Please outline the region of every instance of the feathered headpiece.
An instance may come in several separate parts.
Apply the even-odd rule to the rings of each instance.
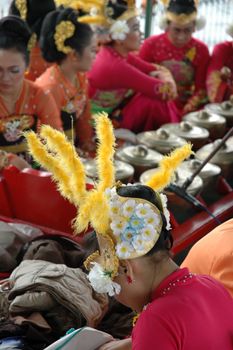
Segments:
[[[133,17],[137,16],[138,12],[135,6],[134,0],[117,0],[119,1],[111,0],[90,0],[86,1],[82,0],[56,0],[57,5],[62,5],[66,7],[70,7],[82,12],[82,14],[79,18],[79,22],[91,24],[96,24],[109,27],[117,20],[124,20],[126,21]]]
[[[174,151],[170,156],[164,157],[160,164],[160,169],[148,183],[157,193],[161,204],[160,208],[148,201],[140,198],[133,198],[123,197],[117,194],[119,184],[115,184],[115,171],[113,163],[115,141],[112,124],[107,115],[103,113],[96,117],[96,131],[98,140],[97,161],[98,174],[99,180],[94,189],[86,192],[85,181],[85,173],[83,165],[75,150],[74,146],[68,141],[63,133],[55,130],[48,126],[42,126],[39,137],[32,130],[25,135],[27,140],[30,152],[38,163],[51,172],[61,194],[78,208],[78,213],[74,223],[74,228],[77,233],[84,231],[90,223],[97,234],[100,251],[93,254],[86,260],[86,267],[90,270],[89,275],[90,282],[95,290],[100,293],[107,292],[111,295],[119,292],[119,285],[112,281],[118,272],[119,264],[119,259],[130,259],[144,255],[151,250],[159,238],[163,224],[162,214],[166,219],[166,228],[169,229],[169,217],[165,197],[160,191],[169,184],[177,166],[192,153],[191,146],[187,144],[181,148]]]

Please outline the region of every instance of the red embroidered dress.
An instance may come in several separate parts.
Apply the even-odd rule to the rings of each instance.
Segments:
[[[49,68],[36,80],[36,84],[43,88],[46,94],[52,94],[60,111],[64,130],[69,138],[71,136],[73,122],[74,123],[75,131],[80,144],[87,143],[93,138],[93,132],[91,124],[91,116],[88,92],[88,84],[85,73],[77,73],[77,86],[73,85],[64,75],[59,66],[55,64]]]
[[[92,68],[88,75],[90,86],[90,93],[92,109],[93,112],[101,111],[105,111],[110,114],[117,108],[121,108],[122,119],[120,122],[120,126],[136,132],[155,129],[164,123],[177,121],[177,109],[172,101],[169,102],[169,87],[166,83],[149,75],[149,73],[156,70],[155,66],[144,61],[130,53],[126,59],[119,54],[111,47],[102,47],[95,60]],[[130,95],[131,99],[127,100]]]
[[[207,76],[207,89],[210,102],[221,102],[228,99],[233,93],[233,42],[226,41],[215,46],[212,55],[208,69]],[[220,71],[223,67],[227,67],[230,69],[231,73],[228,79],[222,79]]]
[[[22,133],[27,130],[31,129],[36,131],[38,125],[43,124],[48,124],[55,128],[62,129],[59,111],[54,100],[51,96],[45,94],[43,90],[32,82],[27,80],[24,80],[21,92],[16,104],[14,113],[9,113],[6,106],[5,106],[3,98],[0,97],[0,148],[8,152],[19,153],[24,153],[27,149]]]
[[[182,47],[177,47],[172,44],[166,32],[163,34],[152,36],[145,40],[140,50],[139,56],[146,61],[162,65],[170,70],[177,84],[179,98],[176,101],[177,106],[183,115],[184,114],[199,108],[206,100],[206,74],[209,61],[209,54],[207,46],[197,39],[193,38],[186,44]]]

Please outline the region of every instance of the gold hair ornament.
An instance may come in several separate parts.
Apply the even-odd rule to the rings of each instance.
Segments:
[[[70,7],[75,9],[84,11],[86,14],[82,16],[78,17],[78,22],[83,23],[101,25],[109,27],[117,20],[128,20],[138,15],[138,11],[135,6],[134,0],[127,0],[128,9],[118,18],[116,20],[112,19],[113,12],[112,8],[108,6],[108,0],[92,0],[85,2],[82,0],[56,0],[56,5],[62,5],[66,7]]]
[[[169,11],[165,13],[166,19],[169,21],[174,22],[180,25],[185,25],[191,22],[194,22],[197,18],[197,12],[195,11],[190,14],[186,14],[182,13],[183,14],[177,14]]]
[[[27,47],[28,51],[30,51],[36,46],[37,42],[37,37],[36,33],[32,33],[32,34],[28,42]]]
[[[15,0],[15,5],[18,10],[20,14],[20,17],[25,21],[26,21],[27,13],[27,0]]]
[[[75,32],[75,25],[70,21],[61,21],[60,23],[56,25],[54,37],[56,47],[59,52],[63,52],[61,53],[67,54],[73,51],[73,50],[70,46],[66,45],[65,46],[65,41],[73,36]]]

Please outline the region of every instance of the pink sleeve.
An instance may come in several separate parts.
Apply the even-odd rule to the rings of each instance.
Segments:
[[[164,318],[157,315],[150,315],[148,312],[145,316],[141,315],[133,331],[132,336],[132,350],[146,350],[150,349],[163,350],[173,350],[177,349],[177,337],[174,332],[171,328],[171,326]]]
[[[143,43],[140,49],[139,56],[144,60],[148,62],[153,62],[155,61],[153,55],[153,51],[152,38],[147,38]]]
[[[127,62],[136,68],[145,73],[148,74],[151,72],[156,70],[156,66],[153,64],[149,63],[142,59],[138,56],[134,54],[130,53],[128,56]]]
[[[139,92],[151,98],[156,98],[164,100],[168,100],[170,86],[169,83],[164,82],[156,78],[147,75],[125,61],[121,60],[122,61],[117,61],[116,65],[112,67],[111,72],[112,73],[108,75],[108,79],[103,79],[102,86],[97,88],[110,89],[131,89],[135,91],[135,92]]]

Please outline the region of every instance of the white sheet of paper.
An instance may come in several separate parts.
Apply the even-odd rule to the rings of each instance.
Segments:
[[[104,332],[96,330],[96,329],[88,327],[83,327],[72,332],[66,335],[55,342],[45,349],[43,350],[95,350],[102,345],[109,341],[113,340],[112,336]]]

